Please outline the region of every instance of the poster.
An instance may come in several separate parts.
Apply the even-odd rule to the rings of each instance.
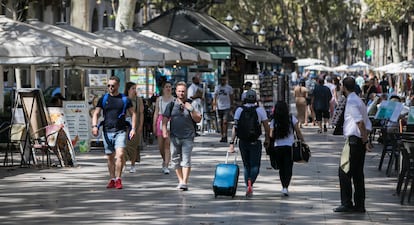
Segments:
[[[89,74],[89,86],[105,86],[106,88],[107,82],[107,74]]]
[[[85,152],[89,151],[89,135],[90,131],[89,126],[90,128],[88,117],[88,110],[87,106],[84,101],[64,101],[63,107],[66,119],[67,127],[70,131],[70,138],[76,150],[80,152]]]
[[[85,93],[86,99],[85,97],[86,105],[87,113],[86,113],[88,121],[88,128],[91,127],[92,123],[92,116],[98,102],[99,98],[103,96],[107,91],[107,87],[106,86],[102,86],[100,87],[85,87]],[[89,132],[89,140],[92,141],[98,141],[100,140],[100,136],[96,137],[91,134],[91,132]],[[102,115],[99,119],[98,123],[103,120]]]
[[[136,83],[138,96],[145,98],[147,98],[151,97],[154,93],[154,85],[155,85],[153,73],[151,69],[143,68],[131,68],[130,71],[130,81]],[[147,80],[147,70],[148,72],[148,83]]]
[[[403,104],[401,102],[389,101],[382,101],[375,116],[375,119],[384,120],[389,120],[393,122],[397,122],[403,108]]]
[[[57,134],[56,132],[56,137],[58,138],[56,143],[59,147],[61,153],[64,160],[61,162],[66,166],[70,165],[72,162],[72,166],[76,166],[75,154],[76,148],[77,137],[72,135],[74,131],[71,127],[70,116],[69,118],[64,107],[48,107],[48,110],[51,124],[58,125],[63,125],[63,133],[61,129]],[[67,160],[70,154],[71,160]],[[63,103],[64,105],[68,102],[64,101]],[[65,154],[65,152],[69,152],[69,155]],[[60,134],[65,134],[61,136]]]

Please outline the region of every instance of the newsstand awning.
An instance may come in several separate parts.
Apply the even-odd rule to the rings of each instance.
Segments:
[[[196,48],[209,53],[210,53],[212,59],[229,59],[231,54],[231,47],[229,46],[195,46],[198,47]]]
[[[244,54],[245,55],[245,59],[249,61],[254,61],[272,63],[281,63],[281,58],[265,50],[249,49],[237,47],[234,47],[234,49]]]

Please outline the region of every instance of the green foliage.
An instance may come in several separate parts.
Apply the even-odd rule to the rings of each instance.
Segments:
[[[368,5],[368,9],[367,16],[368,21],[377,23],[386,22],[398,23],[405,19],[408,14],[414,9],[414,1],[410,0],[365,0],[366,4]]]
[[[231,14],[235,21],[244,30],[251,27],[251,23],[257,18],[261,24],[267,28],[278,26],[289,39],[289,46],[298,57],[305,56],[311,56],[310,49],[314,48],[318,46],[328,50],[333,47],[327,45],[328,39],[341,40],[347,31],[347,24],[351,24],[349,27],[356,30],[359,16],[354,14],[351,7],[342,0],[326,0],[322,1],[306,0],[243,0],[239,1],[226,1],[226,4],[213,6],[210,11],[211,15],[223,23],[227,13]]]

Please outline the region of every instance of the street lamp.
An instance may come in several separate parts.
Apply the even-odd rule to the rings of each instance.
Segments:
[[[224,22],[227,27],[231,27],[233,26],[233,22],[234,20],[229,11],[228,13],[224,21]]]
[[[266,32],[264,27],[262,25],[262,27],[258,33],[258,42],[259,44],[263,44],[266,40]]]
[[[274,41],[275,39],[276,49],[276,55],[283,57],[284,53],[284,50],[287,39],[285,35],[282,32],[278,26],[277,26],[274,33],[275,34]]]
[[[237,23],[236,22],[232,28],[233,31],[237,32],[241,31],[241,28],[239,24]]]
[[[257,21],[257,17],[254,22],[252,24],[252,30],[254,34],[258,34],[260,28],[260,24],[258,20]]]

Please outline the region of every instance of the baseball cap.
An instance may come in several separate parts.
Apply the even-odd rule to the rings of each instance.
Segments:
[[[244,86],[247,86],[252,87],[252,82],[248,81],[246,82],[245,82]]]
[[[245,101],[248,103],[255,103],[256,101],[256,96],[257,96],[255,91],[253,90],[248,90],[246,93]]]

